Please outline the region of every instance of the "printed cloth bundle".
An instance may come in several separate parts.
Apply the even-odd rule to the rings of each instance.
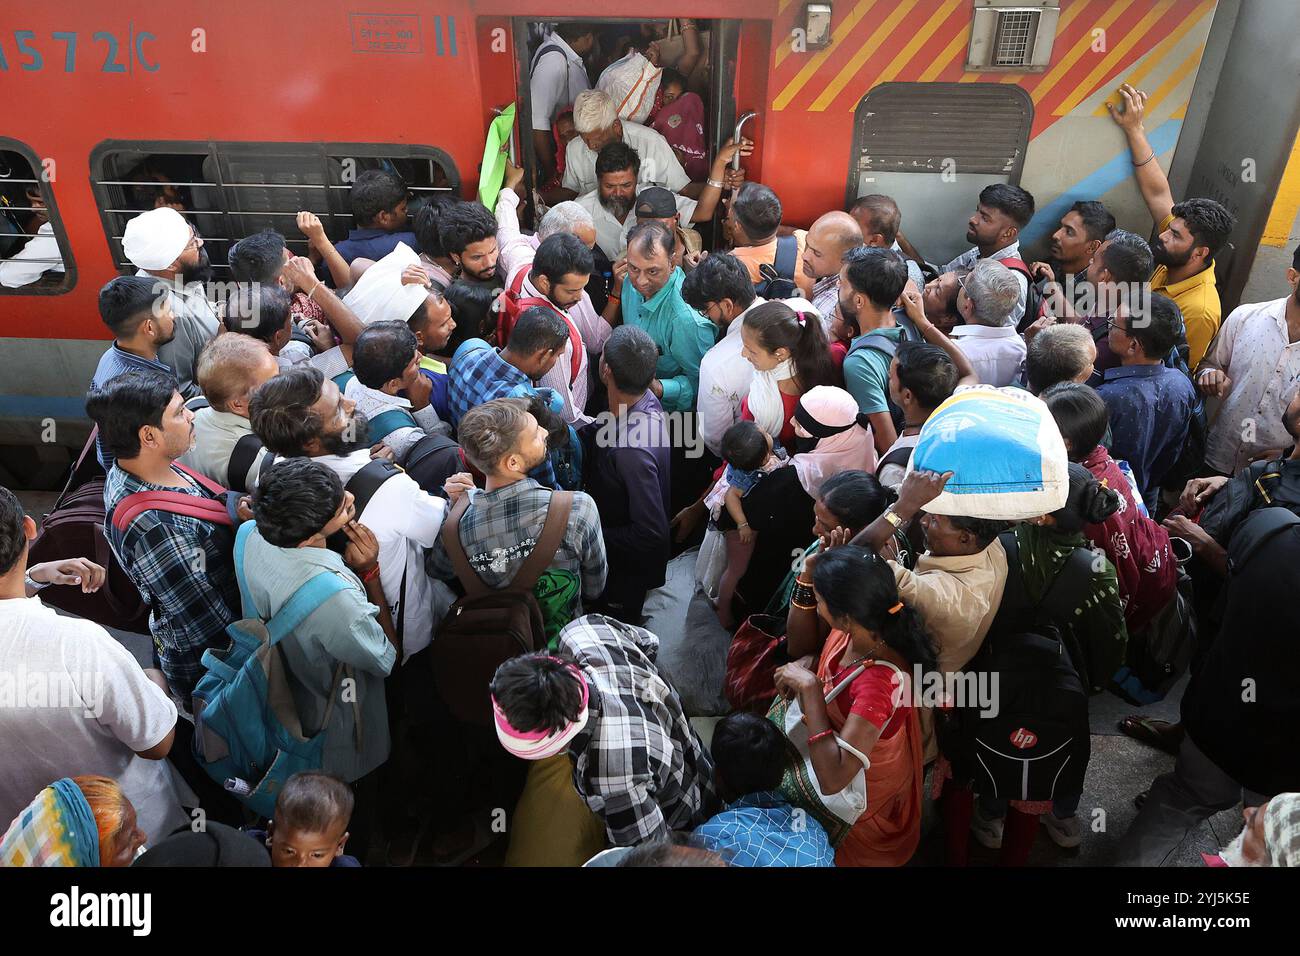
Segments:
[[[930,513],[1004,520],[1021,520],[1055,512],[1064,506],[1068,492],[1068,459],[1061,434],[1046,404],[1022,389],[972,386],[959,389],[938,407],[924,424],[907,470],[953,472],[942,493],[925,508]]]

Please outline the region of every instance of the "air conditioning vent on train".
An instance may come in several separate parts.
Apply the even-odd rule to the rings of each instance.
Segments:
[[[1023,0],[974,0],[972,27],[966,67],[968,71],[1008,71],[1029,72],[1045,70],[1049,63],[1060,11],[1059,0],[1036,3]]]

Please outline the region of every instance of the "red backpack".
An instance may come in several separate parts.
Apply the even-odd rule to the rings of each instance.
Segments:
[[[175,491],[143,491],[130,494],[119,501],[113,512],[112,523],[118,531],[125,531],[134,519],[145,511],[156,510],[192,517],[215,524],[233,526],[235,521],[231,513],[231,506],[236,499],[231,498],[225,488],[175,461],[175,466],[215,497],[211,498],[199,497]]]
[[[503,292],[500,300],[495,338],[495,345],[499,348],[504,348],[521,312],[529,307],[541,306],[549,308],[564,319],[568,329],[572,351],[569,383],[571,388],[579,376],[584,345],[573,321],[545,297],[523,296],[523,280],[530,270],[525,267],[519,269],[507,289]]]

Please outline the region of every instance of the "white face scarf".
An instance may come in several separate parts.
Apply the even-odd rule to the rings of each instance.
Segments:
[[[785,407],[779,387],[781,381],[792,379],[795,374],[793,360],[787,359],[771,369],[762,371],[755,368],[748,394],[748,404],[749,410],[756,424],[776,442],[786,423]]]

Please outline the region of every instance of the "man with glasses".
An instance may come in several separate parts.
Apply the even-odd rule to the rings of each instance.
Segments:
[[[670,263],[676,241],[669,229],[659,222],[652,221],[636,225],[629,234],[627,253],[627,274],[622,287],[621,309],[624,323],[645,329],[659,349],[660,357],[650,387],[667,412],[689,412],[694,410],[701,360],[717,339],[714,324],[684,301],[681,291],[685,276],[681,269]]]
[[[1184,445],[1197,400],[1195,388],[1184,373],[1166,366],[1163,361],[1175,343],[1181,319],[1174,301],[1162,295],[1153,295],[1146,311],[1135,309],[1133,316],[1122,310],[1108,322],[1107,344],[1120,359],[1120,367],[1107,370],[1098,389],[1109,410],[1112,435],[1111,456],[1129,462],[1149,511],[1158,511],[1160,482],[1175,463]]]
[[[138,269],[137,276],[151,276],[162,281],[161,286],[167,290],[175,325],[173,338],[160,346],[156,359],[175,373],[182,396],[188,399],[200,394],[195,369],[199,353],[218,332],[218,318],[203,286],[212,273],[203,240],[178,211],[164,206],[143,213],[127,222],[122,241],[124,255]]]

